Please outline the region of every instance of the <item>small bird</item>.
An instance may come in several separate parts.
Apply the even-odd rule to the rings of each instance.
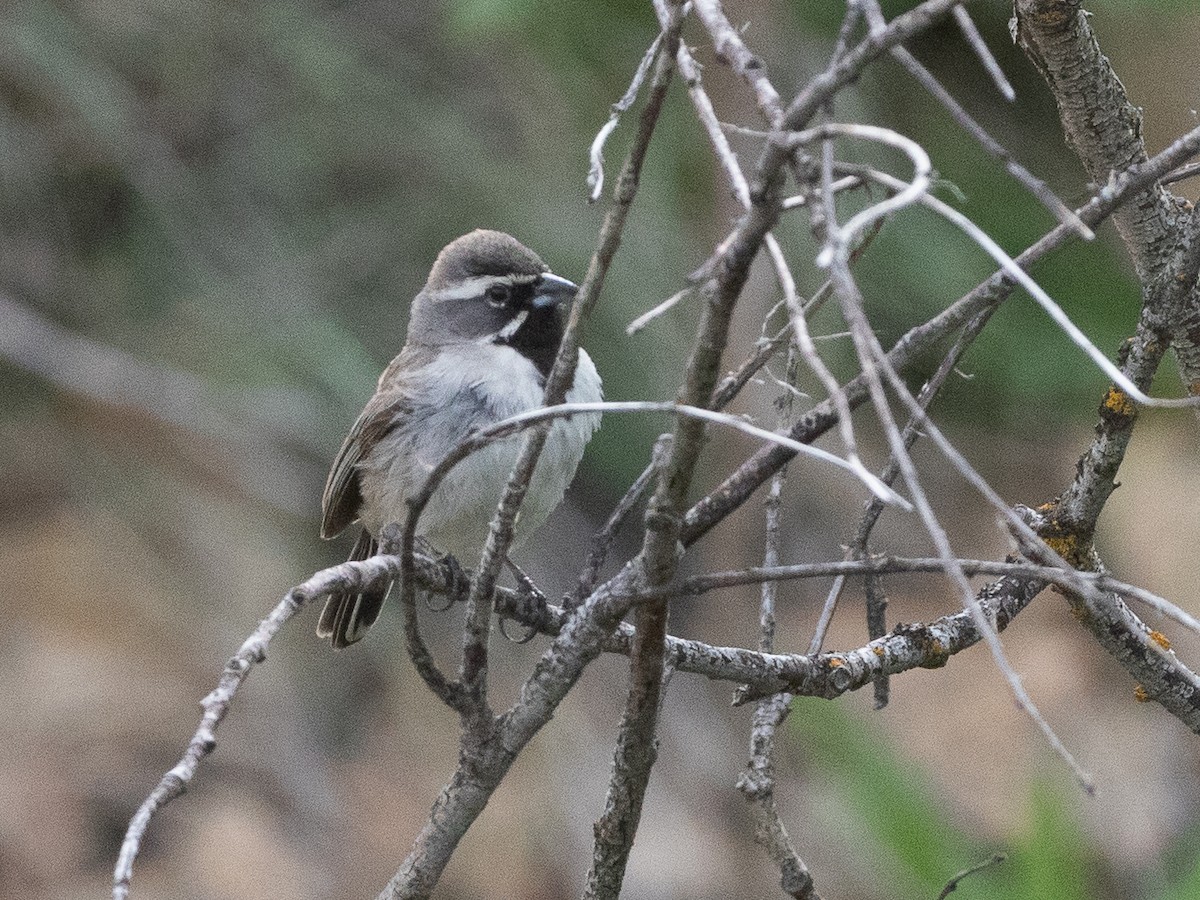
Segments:
[[[406,503],[441,459],[475,430],[543,405],[544,387],[564,333],[560,304],[575,297],[577,285],[552,273],[537,255],[506,233],[478,229],[449,243],[439,254],[425,284],[412,303],[406,343],[382,374],[375,392],[346,437],[332,465],[323,494],[321,536],[329,540],[356,522],[362,527],[349,558],[358,561],[376,553],[381,530],[389,523],[404,523],[408,510]],[[478,555],[521,445],[520,435],[487,445],[457,465],[434,493],[419,520],[420,534],[436,549],[464,559]],[[556,421],[550,431],[517,520],[513,546],[518,547],[558,505],[599,422],[600,414],[582,414]],[[323,609],[316,632],[338,650],[358,641],[377,618],[390,584],[367,592],[331,594]],[[601,379],[587,352],[580,350],[573,385],[566,394],[567,402],[590,402],[602,399]]]

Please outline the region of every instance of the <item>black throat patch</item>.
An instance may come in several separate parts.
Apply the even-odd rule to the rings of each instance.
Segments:
[[[541,382],[544,383],[550,372],[557,354],[564,332],[564,328],[559,311],[553,308],[531,310],[521,327],[510,337],[506,339],[497,338],[496,343],[510,346],[532,362],[539,373]]]

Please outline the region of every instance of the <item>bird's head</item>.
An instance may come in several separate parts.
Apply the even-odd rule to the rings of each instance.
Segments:
[[[532,251],[506,233],[480,229],[452,241],[439,253],[425,285],[413,302],[409,326],[408,342],[428,346],[469,343],[508,344],[528,356],[545,374],[563,334],[558,305],[574,297],[577,285],[550,272],[548,266]]]

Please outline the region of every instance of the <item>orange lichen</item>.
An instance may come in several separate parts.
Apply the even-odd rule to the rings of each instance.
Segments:
[[[1134,697],[1136,701],[1140,703],[1149,702],[1151,698],[1142,684],[1135,684]]]
[[[1069,561],[1073,561],[1073,557],[1078,554],[1079,546],[1079,540],[1077,536],[1072,534],[1064,534],[1060,535],[1043,537],[1043,541],[1053,550],[1065,559]]]
[[[830,666],[834,668],[840,667],[844,665],[844,662],[840,658],[834,657],[829,660]]]
[[[1169,639],[1160,632],[1153,630],[1149,632],[1148,638],[1164,650],[1171,650],[1171,645]]]
[[[877,646],[872,649],[876,656],[881,657],[885,656],[885,649],[881,646]]]
[[[1136,408],[1133,403],[1125,393],[1114,388],[1110,388],[1104,399],[1104,407],[1116,415],[1123,417],[1130,417],[1134,415]]]

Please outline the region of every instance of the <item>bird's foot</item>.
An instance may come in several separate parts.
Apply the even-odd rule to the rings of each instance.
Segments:
[[[540,620],[545,612],[549,600],[528,574],[523,571],[511,558],[506,557],[506,562],[518,583],[518,590],[521,600],[522,613],[520,619],[526,622]],[[508,619],[502,613],[499,618],[499,630],[504,637],[513,643],[522,644],[529,642],[538,632],[536,625],[527,625],[525,633],[515,637],[508,632]]]
[[[433,611],[440,612],[447,610],[457,601],[464,600],[470,591],[471,579],[470,573],[464,569],[453,554],[439,552],[425,537],[416,537],[416,548],[419,552],[432,560],[442,571],[444,590],[437,592],[443,595],[443,602],[435,603],[432,595],[426,595],[426,606]]]

